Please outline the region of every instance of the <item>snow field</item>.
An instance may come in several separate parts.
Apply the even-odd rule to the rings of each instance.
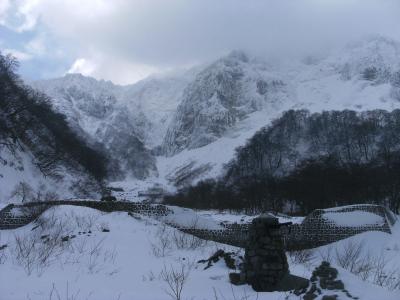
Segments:
[[[200,241],[189,235],[184,234],[157,221],[139,216],[132,217],[125,213],[103,213],[89,208],[61,206],[46,211],[40,219],[43,225],[35,229],[35,224],[30,224],[17,230],[0,231],[0,245],[8,244],[0,256],[0,300],[43,299],[94,299],[98,300],[127,299],[147,299],[156,300],[171,299],[167,293],[168,285],[162,278],[163,273],[173,270],[178,272],[183,269],[187,277],[182,293],[182,299],[297,299],[291,294],[278,292],[257,294],[248,286],[232,286],[228,280],[229,270],[221,260],[206,271],[203,265],[196,262],[207,258],[220,248],[243,255],[243,250],[233,247],[211,242]],[[397,224],[392,235],[380,232],[369,232],[329,245],[334,249],[346,249],[346,243],[364,240],[363,251],[370,251],[374,254],[383,253],[393,266],[400,264],[400,254],[399,245],[400,229]],[[339,274],[351,294],[367,300],[391,300],[400,299],[400,290],[391,291],[362,280],[339,266]],[[313,269],[324,259],[327,246],[313,250],[311,259],[294,259],[289,255],[290,270],[294,274],[309,278]],[[18,251],[18,241],[29,250],[29,245],[34,244],[35,251]],[[333,258],[332,265],[338,266]],[[39,264],[40,259],[45,261]]]

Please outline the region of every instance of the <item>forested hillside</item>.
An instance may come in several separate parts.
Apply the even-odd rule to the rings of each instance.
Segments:
[[[270,125],[260,130],[242,147],[237,148],[235,157],[226,167],[226,174],[220,180],[201,182],[196,187],[183,189],[175,197],[168,197],[167,201],[195,207],[205,207],[246,209],[256,211],[272,209],[277,211],[290,210],[306,213],[316,208],[357,203],[387,203],[393,210],[398,211],[400,202],[400,109],[389,112],[382,110],[367,111],[360,113],[348,110],[340,111],[330,111],[311,114],[305,110],[290,110]]]
[[[6,167],[13,167],[20,172],[24,172],[24,163],[22,157],[30,159],[33,166],[39,170],[42,177],[60,181],[60,186],[67,183],[62,179],[67,175],[86,183],[86,188],[82,184],[82,189],[90,189],[99,190],[101,181],[107,176],[107,159],[101,152],[90,147],[71,130],[63,115],[53,111],[47,96],[31,89],[23,84],[19,77],[15,72],[18,64],[13,57],[0,55],[0,157],[2,165],[1,173],[6,172]],[[7,174],[2,174],[1,178],[8,183],[13,183],[17,186],[22,183],[20,178],[7,178]],[[70,182],[71,188],[75,188],[79,184]],[[24,182],[22,184],[31,185],[34,183]]]

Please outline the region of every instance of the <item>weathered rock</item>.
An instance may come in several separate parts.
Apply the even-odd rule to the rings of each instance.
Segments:
[[[197,263],[207,263],[207,266],[204,268],[205,270],[211,267],[214,263],[218,262],[221,258],[223,258],[226,265],[229,269],[236,269],[236,266],[233,252],[225,252],[224,250],[220,249],[207,259],[197,261],[199,262]]]
[[[318,296],[312,293],[307,293],[309,294],[304,295],[303,299],[306,300],[312,300],[318,297]]]
[[[322,298],[322,300],[336,300],[338,297],[338,295],[324,295]]]
[[[235,285],[240,285],[245,284],[245,282],[241,280],[241,277],[239,273],[229,273],[229,278],[231,283]]]
[[[308,287],[309,282],[307,279],[297,276],[290,274],[288,274],[282,278],[278,283],[277,286],[277,290],[282,291],[300,290],[305,289]]]
[[[341,295],[340,298],[345,297],[342,299],[359,299],[356,297],[354,297],[346,290],[342,281],[337,279],[338,272],[335,268],[331,267],[328,262],[322,262],[320,266],[315,269],[310,280],[311,284],[307,291],[302,291],[298,290],[294,293],[299,296],[302,295],[304,300],[311,300],[317,297],[322,294],[322,300],[334,300],[339,299],[339,294]],[[336,294],[331,294],[333,290]],[[320,288],[316,287],[319,286]]]

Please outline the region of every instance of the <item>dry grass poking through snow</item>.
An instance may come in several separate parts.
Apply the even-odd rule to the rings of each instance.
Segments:
[[[382,249],[378,255],[371,252],[363,239],[359,241],[350,238],[342,242],[327,246],[317,251],[318,253],[314,254],[322,259],[340,267],[359,277],[362,281],[370,282],[374,284],[385,288],[389,290],[400,290],[400,272],[396,266],[391,264]]]
[[[283,293],[256,293],[248,286],[232,286],[228,279],[228,270],[223,260],[204,270],[204,265],[195,262],[209,257],[219,249],[243,255],[243,250],[233,247],[212,242],[207,242],[146,217],[134,218],[125,213],[112,213],[106,214],[87,208],[64,206],[47,211],[39,221],[36,228],[34,223],[15,230],[0,232],[0,245],[9,245],[0,251],[0,282],[8,282],[0,285],[0,295],[5,295],[7,300],[44,300],[125,300],[140,299],[147,300],[188,299],[249,300],[294,299]],[[364,278],[365,282],[360,281],[344,269],[338,271],[344,275],[344,282],[360,299],[376,300],[376,295],[383,295],[380,300],[398,300],[400,293],[393,293],[366,282],[374,282],[388,289],[396,289],[396,284],[388,268],[392,264],[372,259],[376,254],[364,258],[366,246],[362,245],[363,251],[358,251],[358,247],[344,247],[343,243],[337,243],[338,249],[322,247],[314,251],[289,253],[288,258],[291,272],[296,275],[310,277],[312,269],[320,262],[323,254],[332,261],[332,265],[337,266],[336,260],[340,261],[342,266]],[[363,261],[373,261],[373,267],[369,268],[364,266]],[[177,220],[189,226],[187,219]],[[353,266],[348,261],[358,262]],[[177,213],[174,217],[178,218],[182,215]]]
[[[201,239],[189,234],[187,234],[172,228],[167,225],[162,223],[160,224],[155,236],[150,240],[151,249],[154,256],[159,257],[164,257],[168,256],[172,254],[174,250],[194,250],[206,247],[208,243],[208,241]],[[194,222],[190,229],[196,229],[197,222]]]
[[[115,262],[116,254],[115,249],[104,249],[104,238],[94,242],[90,239],[90,235],[94,230],[99,229],[94,227],[96,219],[95,215],[80,216],[71,212],[67,218],[58,218],[55,214],[55,209],[50,209],[46,214],[40,217],[31,231],[22,231],[14,234],[9,246],[8,256],[4,250],[0,254],[0,261],[4,263],[7,258],[11,259],[14,265],[22,267],[28,276],[35,272],[39,276],[43,274],[51,265],[56,264],[64,265],[73,264],[82,264],[90,274],[99,272],[104,264]]]

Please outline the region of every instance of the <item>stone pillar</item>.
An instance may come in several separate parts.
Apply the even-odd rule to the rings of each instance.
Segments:
[[[245,257],[244,264],[241,276],[243,280],[252,286],[255,291],[272,291],[277,290],[280,282],[289,275],[289,269],[281,235],[279,222],[277,218],[272,217],[268,215],[263,215],[253,220],[249,230],[249,237],[245,252]]]

